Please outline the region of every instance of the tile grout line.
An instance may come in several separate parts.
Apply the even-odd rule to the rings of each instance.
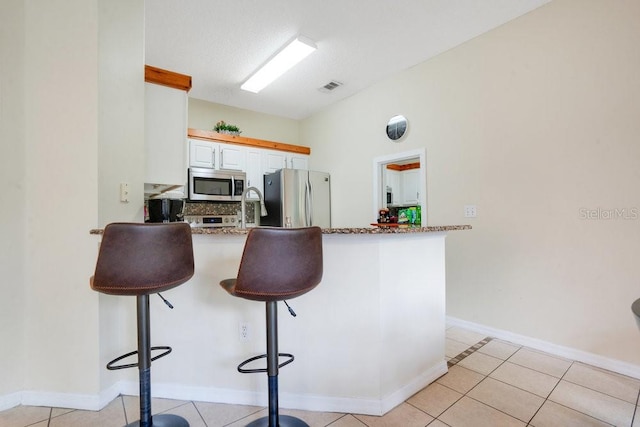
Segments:
[[[639,391],[636,400],[636,402],[634,410],[634,414],[633,414],[630,427],[633,427],[634,423],[638,410],[638,405],[640,398],[640,389]]]
[[[492,370],[486,375],[476,371],[474,371],[484,376],[485,377],[481,380],[464,394],[463,396],[473,400],[483,405],[485,405],[509,417],[519,421],[525,422],[527,427],[529,426],[529,422],[524,421],[509,413],[501,409],[488,404],[469,395],[469,393],[477,387],[486,380],[489,379],[496,381],[503,382],[490,377],[490,375],[494,372],[501,366],[508,361],[511,356],[507,359],[495,358],[502,362]],[[489,342],[494,339],[491,337],[486,337],[484,339],[473,346],[474,350],[468,354],[463,357],[463,359],[471,354],[481,348]],[[503,383],[513,387],[515,386],[505,383]],[[520,349],[524,347],[520,347]]]
[[[454,366],[465,358],[469,356],[481,348],[488,343],[494,339],[491,337],[485,337],[485,338],[472,346],[447,362],[448,367]],[[529,420],[527,423],[527,421],[519,420],[526,423],[526,426],[530,426],[531,421],[535,418],[535,415],[539,412],[543,405],[547,402],[548,398],[565,376],[569,369],[569,367],[563,374],[560,378],[558,382],[544,400],[540,406]],[[468,395],[470,391],[474,389],[477,385],[483,382],[486,378],[490,378],[490,373],[486,375],[482,374],[484,376],[483,380],[482,380],[468,391],[464,393],[462,397],[467,397],[474,400],[478,402],[487,405],[483,402],[479,401]],[[494,409],[505,414],[506,415],[516,419],[519,419],[512,415],[505,412],[497,408],[490,406]],[[503,362],[491,372],[493,372],[506,362],[508,361],[510,357],[501,361]],[[526,347],[520,346],[519,349],[525,348]],[[571,361],[571,367],[575,361]],[[640,399],[640,393],[639,391],[638,399]],[[435,420],[439,420],[438,416]],[[505,383],[509,385],[511,384]]]
[[[195,408],[196,413],[199,415],[205,426],[206,427],[208,427],[208,424],[201,413],[196,404],[194,401],[190,401],[191,405]]]
[[[457,364],[470,355],[474,353],[488,343],[494,339],[491,337],[485,337],[484,339],[471,346],[453,358],[447,361],[447,367],[449,368]]]
[[[122,409],[124,414],[125,422],[126,423],[125,426],[129,424],[128,421],[124,399],[122,394],[119,394],[120,402],[121,400]]]

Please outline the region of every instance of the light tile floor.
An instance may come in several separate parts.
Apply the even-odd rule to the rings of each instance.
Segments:
[[[640,381],[577,362],[561,358],[488,337],[453,326],[447,329],[446,350],[449,372],[382,417],[352,414],[281,410],[281,413],[297,416],[313,427],[383,427],[387,426],[410,427],[484,427],[518,426],[553,427],[617,426],[640,427],[640,412],[638,408]],[[21,406],[0,412],[0,427],[119,427],[138,419],[138,397],[121,395],[99,412],[43,407]],[[244,426],[253,420],[266,415],[266,408],[260,407],[162,399],[153,399],[152,406],[154,413],[169,413],[183,416],[192,427]]]

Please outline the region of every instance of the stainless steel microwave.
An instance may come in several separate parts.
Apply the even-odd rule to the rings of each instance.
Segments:
[[[188,173],[188,197],[190,201],[240,201],[243,192],[245,188],[246,176],[245,172],[233,171],[222,171],[205,168],[189,168]]]

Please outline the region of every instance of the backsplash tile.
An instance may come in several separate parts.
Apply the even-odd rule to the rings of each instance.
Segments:
[[[241,202],[186,202],[184,212],[184,216],[195,215],[236,215],[241,209]],[[255,202],[246,202],[246,220],[253,223],[255,204]]]

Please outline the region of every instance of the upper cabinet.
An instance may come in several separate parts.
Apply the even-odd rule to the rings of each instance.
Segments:
[[[307,169],[310,149],[306,147],[250,138],[220,134],[213,132],[193,129],[189,129],[189,167],[201,167],[224,170],[241,170],[246,173],[247,187],[254,187],[263,192],[263,175],[284,168]],[[249,192],[248,199],[257,199],[256,192]]]
[[[287,168],[296,169],[308,169],[308,161],[309,157],[308,155],[289,153],[287,155]]]
[[[184,186],[187,178],[184,166],[186,162],[186,153],[185,136],[187,132],[187,111],[188,103],[187,92],[190,87],[191,77],[147,66],[145,72],[145,152],[146,156],[145,183],[152,184],[160,184],[168,186]]]
[[[263,150],[262,159],[262,169],[263,173],[271,173],[276,171],[280,169],[287,168],[287,156],[285,152],[272,150]]]
[[[403,204],[420,204],[419,183],[419,170],[414,169],[412,170],[408,170],[401,173],[402,181]]]
[[[193,167],[208,168],[220,170],[233,170],[244,171],[246,167],[246,155],[244,147],[227,144],[223,144],[195,139],[189,139],[189,166]]]
[[[245,171],[246,167],[246,152],[244,147],[227,144],[219,144],[218,151],[219,149],[219,169],[228,170],[234,170]]]
[[[394,205],[401,204],[401,172],[393,170],[387,169],[385,170],[386,176],[385,180],[386,184],[385,194],[388,194],[386,205]],[[392,200],[387,200],[390,198]]]
[[[217,144],[211,143],[207,141],[193,140],[189,140],[189,167],[209,168],[216,169],[216,160]]]
[[[386,167],[384,171],[384,182],[385,184],[384,193],[387,199],[390,197],[391,201],[387,203],[385,199],[385,206],[389,205],[402,206],[415,205],[420,204],[420,176],[419,163],[414,162],[402,165],[391,164]]]

